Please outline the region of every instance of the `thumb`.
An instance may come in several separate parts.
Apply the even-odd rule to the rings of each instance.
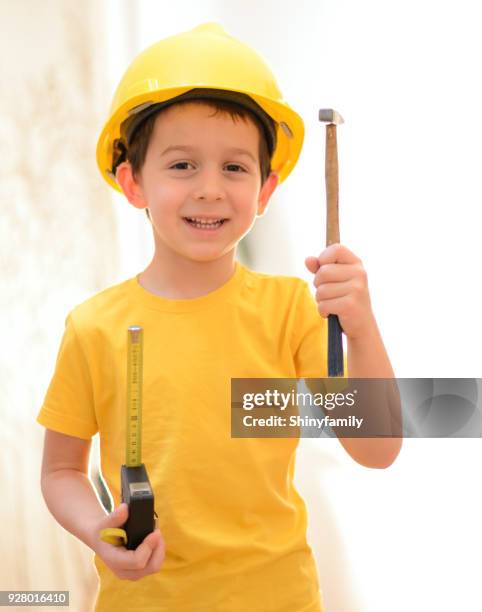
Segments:
[[[124,525],[127,520],[128,516],[128,505],[124,502],[119,505],[115,510],[104,518],[102,527],[119,527]]]
[[[308,270],[312,273],[316,273],[320,266],[319,262],[317,257],[310,256],[305,259],[305,264]]]

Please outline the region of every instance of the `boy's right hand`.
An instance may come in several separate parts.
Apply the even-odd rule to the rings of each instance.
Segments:
[[[94,532],[93,539],[93,550],[119,579],[136,581],[150,574],[158,572],[165,557],[165,544],[160,532],[157,528],[145,538],[141,544],[134,550],[128,550],[123,546],[115,546],[102,541],[100,537],[101,530],[106,528],[121,527],[126,523],[128,516],[128,505],[122,502],[114,512],[104,517],[93,528]]]

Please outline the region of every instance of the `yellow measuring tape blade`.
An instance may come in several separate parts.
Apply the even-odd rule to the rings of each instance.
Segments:
[[[130,326],[128,330],[127,365],[127,412],[126,435],[126,464],[129,468],[141,465],[142,461],[141,457],[142,431],[142,393],[143,371],[143,331],[141,327],[137,326]]]
[[[141,465],[142,461],[141,456],[142,404],[143,362],[143,329],[138,326],[130,326],[127,331],[127,394],[126,447],[126,466],[135,467]],[[121,528],[105,528],[100,531],[100,540],[115,546],[127,545],[127,535],[125,530]]]

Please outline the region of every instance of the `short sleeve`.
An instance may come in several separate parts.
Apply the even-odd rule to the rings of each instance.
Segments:
[[[327,321],[319,314],[316,302],[306,282],[301,280],[301,287],[297,295],[292,333],[292,348],[297,378],[319,378],[327,376]]]
[[[57,357],[55,369],[42,406],[36,420],[40,425],[58,432],[85,439],[89,439],[98,431],[98,427],[95,416],[92,383],[87,361],[74,325],[71,312],[66,319],[64,332]]]

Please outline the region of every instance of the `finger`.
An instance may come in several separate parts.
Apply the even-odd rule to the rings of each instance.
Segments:
[[[341,298],[349,295],[352,290],[352,286],[350,282],[340,282],[338,283],[322,283],[317,289],[315,295],[317,302],[322,301],[330,300],[336,298]]]
[[[345,246],[339,243],[334,243],[321,252],[318,258],[318,261],[320,265],[331,263],[344,263],[348,264],[359,263],[361,260]]]
[[[146,564],[141,556],[134,562],[134,557],[130,558],[128,566],[124,565],[124,561],[120,566],[116,565],[117,575],[124,579],[137,580],[147,575],[158,571],[161,564],[165,556],[165,549],[164,542],[158,528],[153,533],[149,534],[143,542],[135,551],[127,551],[127,553],[137,553],[143,544],[146,544],[146,547],[149,551],[150,556]],[[153,545],[153,549],[149,548]]]
[[[339,316],[341,309],[343,309],[346,296],[325,300],[318,303],[318,311],[323,318],[327,318],[329,314],[335,314]]]
[[[316,273],[316,272],[320,266],[319,262],[317,257],[310,256],[305,259],[305,264],[308,269],[311,273]]]
[[[113,527],[115,528],[123,526],[127,520],[128,516],[128,505],[124,502],[119,505],[113,512],[107,515],[102,519],[100,529],[105,528]]]
[[[128,550],[124,547],[113,547],[108,544],[104,545],[109,549],[102,553],[102,554],[111,567],[121,571],[136,571],[143,570],[148,563],[154,548],[156,547],[159,535],[154,532],[147,536],[141,544],[134,550]]]
[[[105,554],[105,559],[112,568],[118,571],[128,572],[132,571],[136,572],[145,569],[153,550],[149,549],[146,553],[145,549],[136,555],[137,549],[136,551],[128,550],[123,547],[119,547],[115,548],[111,546],[110,548],[115,552]]]
[[[155,528],[154,531],[147,535],[143,541],[140,546],[144,545],[144,544],[149,546],[151,550],[151,552],[155,550],[156,549],[158,545],[160,540],[162,540],[162,536],[161,536],[159,528]],[[140,548],[138,547],[137,551]]]
[[[313,285],[316,287],[323,283],[338,282],[345,282],[355,277],[357,272],[355,264],[348,264],[332,263],[330,264],[324,264],[320,266],[313,280]]]
[[[161,535],[158,542],[156,547],[153,552],[148,564],[145,569],[147,573],[153,573],[158,571],[165,557],[165,544]],[[157,528],[156,531],[160,533]]]
[[[149,534],[137,548],[134,552],[135,558],[138,564],[134,567],[137,569],[144,569],[147,565],[154,551],[157,547],[159,543],[160,536],[160,532],[157,528],[156,530]]]

